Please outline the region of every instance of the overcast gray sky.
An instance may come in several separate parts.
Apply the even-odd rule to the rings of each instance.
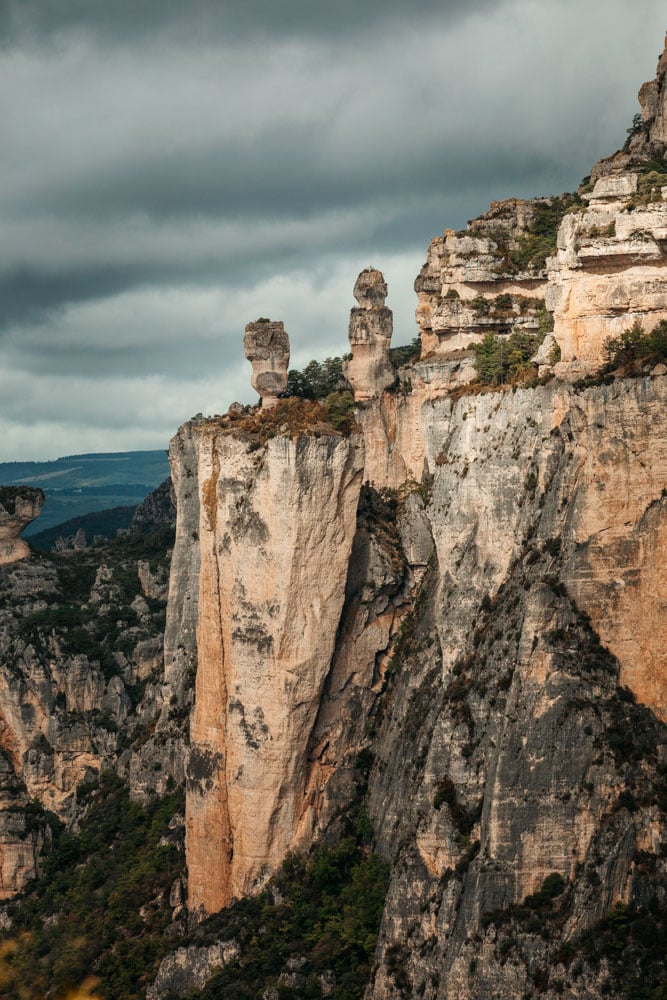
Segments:
[[[325,2],[291,0],[0,0],[0,460],[53,458],[76,452],[163,448],[180,423],[196,412],[224,412],[232,400],[255,402],[242,345],[243,325],[261,315],[283,320],[292,340],[292,367],[347,350],[347,323],[356,273],[369,263],[384,270],[395,315],[395,345],[415,336],[413,283],[432,237],[485,210],[492,199],[555,193],[574,188],[596,160],[622,146],[642,81],[653,77],[667,26],[663,0],[379,0]]]

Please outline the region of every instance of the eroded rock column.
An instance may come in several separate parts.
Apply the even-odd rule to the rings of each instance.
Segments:
[[[261,397],[261,404],[263,408],[274,406],[287,386],[290,351],[289,338],[282,322],[272,322],[268,320],[259,320],[246,326],[244,341],[245,355],[252,365],[251,384]]]
[[[349,335],[352,357],[345,365],[345,373],[354,390],[355,402],[378,398],[386,388],[394,382],[395,376],[389,360],[389,351],[393,328],[393,312],[385,306],[387,287],[381,271],[370,268],[361,272],[356,281],[353,294],[359,305],[350,312]]]

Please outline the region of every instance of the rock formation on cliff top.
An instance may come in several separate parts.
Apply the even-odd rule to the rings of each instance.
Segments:
[[[414,286],[419,298],[416,316],[422,334],[422,358],[451,358],[491,331],[503,336],[513,328],[552,331],[562,360],[555,370],[558,377],[576,379],[600,367],[604,342],[609,337],[616,337],[636,321],[649,328],[667,317],[667,177],[666,150],[667,54],[662,53],[655,81],[643,86],[639,95],[642,114],[623,150],[595,165],[590,178],[575,194],[495,203],[487,213],[470,221],[464,232],[447,231],[432,241],[425,264]],[[449,382],[461,380],[458,367],[449,375]]]
[[[247,324],[244,339],[245,355],[252,365],[251,384],[261,397],[261,405],[266,408],[274,405],[287,386],[290,351],[289,337],[285,331],[283,323],[261,319],[256,322]]]
[[[344,371],[354,391],[355,401],[360,402],[377,397],[396,379],[388,358],[393,328],[392,311],[385,306],[387,288],[382,272],[372,268],[367,268],[359,274],[354,287],[354,294],[359,306],[351,310],[349,326],[349,339],[352,355],[351,359],[345,363]]]
[[[40,488],[4,486],[0,489],[0,565],[6,565],[28,556],[30,551],[28,545],[20,536],[25,527],[38,517],[46,497]]]

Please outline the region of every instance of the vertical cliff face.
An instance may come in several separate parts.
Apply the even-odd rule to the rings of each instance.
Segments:
[[[329,669],[344,597],[348,562],[354,534],[363,462],[361,439],[331,434],[282,435],[263,441],[206,422],[183,429],[171,448],[177,483],[183,480],[182,456],[192,446],[197,456],[200,568],[198,590],[197,671],[187,789],[187,849],[191,906],[214,910],[263,883],[293,843],[302,814],[307,775],[307,750]],[[179,535],[174,560],[176,565],[193,544],[187,535]]]
[[[383,851],[393,858],[394,867],[384,918],[378,970],[369,996],[479,997],[531,995],[550,981],[572,981],[573,995],[596,995],[605,974],[585,965],[572,973],[576,946],[566,962],[558,950],[621,901],[633,908],[667,873],[659,851],[667,830],[660,766],[667,752],[667,688],[664,573],[661,567],[665,522],[665,379],[657,377],[579,391],[557,386],[426,404],[425,452],[432,479],[427,514],[437,559],[386,707],[370,781],[372,815]],[[540,892],[551,874],[560,878],[557,905],[539,897],[521,909],[524,899]]]
[[[199,536],[197,675],[187,793],[187,845],[191,907],[213,910],[260,887],[287,852],[335,835],[337,818],[353,795],[353,765],[361,749],[370,768],[368,805],[380,852],[393,863],[370,997],[557,996],[560,982],[570,982],[573,996],[597,996],[612,972],[581,958],[581,935],[621,902],[632,912],[667,876],[660,846],[667,838],[662,768],[667,760],[664,553],[667,464],[667,380],[653,376],[582,388],[555,381],[535,388],[450,398],[415,379],[409,392],[388,392],[358,409],[365,445],[323,432],[263,439],[232,417],[185,426],[171,445],[176,484],[189,484],[171,573],[182,614],[179,562],[194,581],[191,540]]]

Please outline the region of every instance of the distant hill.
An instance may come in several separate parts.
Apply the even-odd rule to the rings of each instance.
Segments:
[[[33,533],[30,537],[30,545],[41,551],[48,551],[52,550],[58,537],[67,538],[76,535],[81,529],[85,532],[87,544],[91,544],[96,536],[112,539],[116,537],[118,529],[129,528],[136,510],[136,506],[120,506],[79,516],[50,528]]]
[[[167,478],[170,473],[166,452],[161,450],[131,452],[86,454],[63,457],[49,462],[14,462],[0,463],[0,485],[33,485],[41,487],[46,495],[47,500],[40,516],[25,532],[26,537],[42,533],[48,529],[86,514],[111,508],[135,506],[142,502],[146,495]]]

